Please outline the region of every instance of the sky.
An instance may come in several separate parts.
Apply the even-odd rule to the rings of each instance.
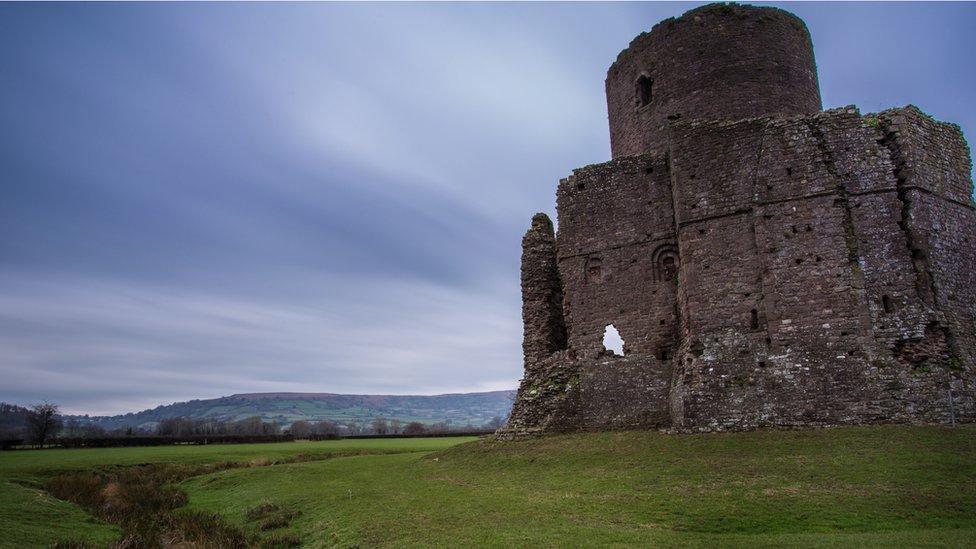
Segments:
[[[519,276],[520,239],[537,210],[553,215],[556,183],[574,168],[610,159],[603,81],[609,64],[637,33],[698,3],[398,4],[21,4],[1,3],[0,8],[0,400],[21,404],[50,400],[69,413],[107,414],[133,411],[181,400],[266,391],[417,394],[513,389],[522,375]],[[864,113],[913,103],[937,118],[960,124],[971,143],[976,129],[975,4],[779,4],[805,19],[814,39],[825,108],[857,104]]]

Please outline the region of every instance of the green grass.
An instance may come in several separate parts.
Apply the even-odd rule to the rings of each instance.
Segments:
[[[280,459],[304,454],[372,452],[377,453],[400,452],[429,452],[474,439],[467,438],[374,439],[284,443],[89,449],[59,449],[0,452],[0,547],[46,547],[63,540],[85,540],[101,547],[118,538],[120,531],[118,527],[93,519],[81,507],[50,497],[41,488],[44,481],[61,473],[113,466],[152,463],[202,464],[226,461],[245,462]]]
[[[250,529],[244,513],[258,501],[302,511],[290,527],[308,545],[419,546],[599,546],[606,545],[777,546],[919,546],[971,546],[976,536],[976,428],[871,427],[822,430],[680,436],[638,432],[572,435],[503,443],[471,443],[427,456],[412,454],[360,457],[287,465],[277,469],[230,470],[184,482],[193,509],[218,510],[233,524]]]
[[[308,546],[594,546],[619,545],[866,547],[971,547],[976,539],[976,425],[956,428],[889,426],[697,435],[669,435],[653,432],[578,434],[508,442],[456,444],[456,439],[364,440],[285,444],[0,453],[0,474],[7,479],[34,478],[52,471],[148,461],[192,463],[270,459],[323,451],[366,451],[383,453],[260,467],[238,468],[190,478],[179,485],[189,496],[188,511],[219,512],[225,523],[251,534],[293,536]],[[0,527],[9,546],[31,546],[30,540],[59,540],[57,525],[94,541],[112,539],[113,528],[88,522],[78,509],[8,482],[0,495]],[[26,510],[45,505],[61,506],[44,517],[59,515],[58,525],[41,520],[25,527]]]

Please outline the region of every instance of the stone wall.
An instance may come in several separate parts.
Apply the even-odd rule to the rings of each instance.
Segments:
[[[570,347],[589,359],[603,352],[603,336],[607,325],[614,325],[625,342],[625,354],[656,354],[672,352],[676,342],[678,320],[676,314],[676,239],[671,203],[670,179],[665,158],[649,155],[639,155],[578,170],[570,177],[560,182],[557,194],[557,207],[559,219],[559,273],[566,289],[565,308]]]
[[[679,231],[682,307],[688,320],[681,365],[676,367],[677,388],[672,396],[675,427],[699,429],[949,419],[950,362],[966,371],[949,347],[954,331],[944,319],[946,310],[926,300],[924,275],[915,270],[909,231],[903,229],[904,198],[879,120],[848,108],[805,117],[756,119],[735,122],[673,123],[670,144]],[[956,280],[972,275],[973,247],[951,245],[944,246],[956,253]],[[955,414],[972,417],[971,387],[961,385]],[[972,210],[958,204],[959,213],[942,212],[944,219],[972,227],[964,213]],[[969,173],[964,162],[946,180]],[[960,330],[972,335],[973,323]]]
[[[736,119],[734,108],[725,119],[671,120],[652,150],[577,170],[558,185],[559,232],[554,241],[550,221],[537,215],[523,243],[523,283],[526,371],[507,433],[666,427],[686,431],[888,422],[976,421],[976,222],[969,150],[957,126],[936,121],[912,106],[864,116],[853,106],[824,112]],[[763,19],[764,10],[739,7],[725,13],[717,8],[687,13],[681,20],[688,24],[696,13],[725,18],[719,27],[734,35]],[[605,326],[616,326],[625,342],[623,357],[602,348]]]

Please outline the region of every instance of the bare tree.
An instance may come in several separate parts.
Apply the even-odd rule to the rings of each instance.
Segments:
[[[58,406],[52,403],[46,402],[40,404],[36,404],[31,407],[26,417],[28,432],[31,441],[41,448],[47,440],[55,435],[60,428],[60,421],[57,417],[59,410]]]
[[[406,435],[418,435],[426,433],[426,427],[422,423],[418,422],[409,422],[406,426],[403,432]]]
[[[375,434],[384,435],[388,433],[388,425],[386,419],[382,417],[374,418],[371,424],[373,430]]]
[[[289,434],[296,438],[308,437],[312,432],[312,425],[307,421],[303,420],[299,420],[292,423],[288,430]]]
[[[446,421],[441,421],[430,425],[426,428],[428,432],[433,433],[445,433],[450,431],[450,424]]]
[[[167,436],[187,436],[197,433],[197,422],[188,417],[173,417],[161,420],[158,424],[156,430],[157,434]]]
[[[324,435],[337,435],[339,432],[339,426],[334,422],[327,420],[321,420],[312,425],[312,428],[315,434]]]
[[[494,416],[490,421],[485,424],[485,427],[492,430],[496,430],[504,426],[506,422],[503,418],[499,416]]]
[[[251,416],[237,421],[233,422],[231,426],[231,431],[233,434],[252,435],[259,435],[264,433],[264,425],[260,416]]]
[[[390,422],[390,430],[392,434],[400,434],[402,427],[401,422],[397,419],[392,419]]]

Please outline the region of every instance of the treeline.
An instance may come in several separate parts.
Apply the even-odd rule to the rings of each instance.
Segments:
[[[282,431],[281,427],[276,421],[264,422],[260,416],[253,416],[235,421],[229,420],[195,419],[184,417],[180,417],[164,419],[159,422],[155,430],[155,434],[165,436],[214,435],[279,435]]]
[[[0,402],[0,448],[4,449],[29,445],[36,447],[54,446],[67,447],[92,447],[187,444],[270,442],[305,439],[310,440],[321,440],[352,436],[356,437],[433,436],[489,433],[502,426],[505,422],[498,416],[482,426],[458,426],[443,422],[426,425],[420,422],[402,422],[396,419],[374,418],[369,424],[341,423],[327,420],[313,421],[300,420],[284,426],[275,421],[264,421],[259,415],[237,420],[198,419],[186,417],[167,418],[160,421],[151,429],[129,428],[110,430],[72,418],[63,421],[55,404],[45,403],[26,408]]]

